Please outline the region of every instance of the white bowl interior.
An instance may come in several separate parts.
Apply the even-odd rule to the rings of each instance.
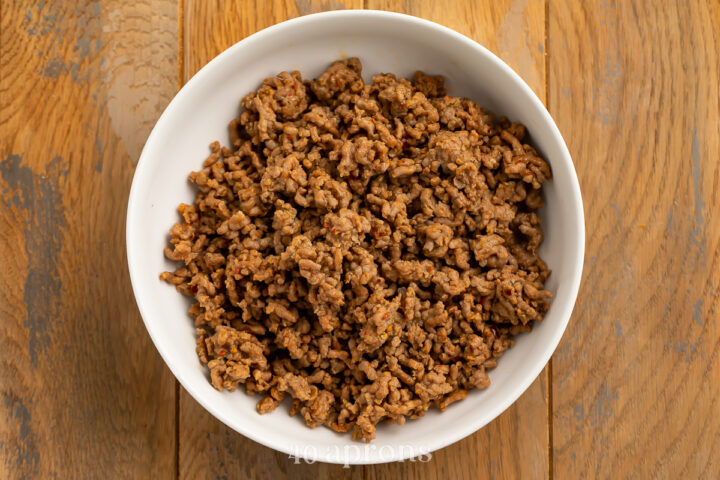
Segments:
[[[127,233],[128,260],[136,299],[147,328],[162,356],[185,389],[210,412],[233,429],[267,446],[303,457],[337,463],[375,463],[413,457],[453,443],[488,423],[514,402],[539,374],[557,345],[569,319],[579,284],[584,248],[584,226],[580,193],[574,169],[561,135],[543,105],[515,73],[483,47],[444,27],[408,16],[380,12],[346,11],[304,17],[272,27],[240,42],[207,65],[176,96],[155,127],[143,151],[133,183],[128,210]],[[445,75],[450,94],[471,98],[495,113],[526,124],[534,144],[550,163],[555,178],[545,186],[546,206],[542,212],[545,240],[540,253],[553,271],[546,287],[555,295],[550,311],[531,334],[520,336],[515,347],[506,352],[490,376],[492,383],[487,390],[472,392],[466,400],[454,404],[443,413],[432,410],[423,419],[408,421],[404,426],[378,425],[377,439],[367,446],[326,428],[308,429],[300,419],[287,416],[287,406],[263,417],[254,411],[258,397],[247,396],[243,391],[221,393],[212,388],[195,353],[195,328],[186,311],[189,303],[171,287],[158,279],[159,272],[175,268],[162,254],[170,227],[179,220],[176,209],[180,202],[191,203],[194,194],[186,179],[189,172],[200,168],[212,140],[228,145],[227,124],[239,114],[240,97],[257,88],[263,79],[283,70],[299,69],[305,78],[316,77],[334,60],[348,55],[361,58],[365,80],[382,71],[410,77],[416,70]]]

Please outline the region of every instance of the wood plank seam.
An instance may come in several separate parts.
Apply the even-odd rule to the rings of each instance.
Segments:
[[[553,385],[552,381],[553,375],[553,361],[551,356],[546,370],[547,388],[547,431],[548,479],[553,480]],[[550,53],[549,49],[550,45],[549,36],[549,6],[550,0],[545,0],[544,11],[544,20],[545,24],[544,35],[544,80],[545,102],[546,108],[549,108],[549,57]]]
[[[184,4],[183,0],[178,0],[178,37],[177,41],[178,45],[178,59],[177,57],[178,65],[177,73],[178,81],[178,92],[184,84],[183,78],[184,76],[184,65],[185,63],[184,58],[185,52],[184,43],[185,39],[184,8]]]
[[[178,0],[178,12],[177,16],[178,20],[178,36],[177,41],[178,47],[177,60],[178,64],[177,73],[178,92],[184,86],[185,58],[185,37],[184,0]],[[181,472],[180,469],[180,440],[181,436],[180,431],[181,426],[180,421],[181,417],[180,386],[179,382],[176,377],[175,382],[175,474],[175,478],[179,480]]]

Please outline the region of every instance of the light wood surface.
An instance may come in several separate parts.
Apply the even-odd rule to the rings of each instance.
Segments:
[[[720,327],[717,323],[720,288],[720,5],[716,2],[522,0],[480,1],[379,0],[233,1],[176,0],[45,2],[0,1],[0,308],[0,478],[310,478],[314,479],[457,478],[479,479],[552,478],[719,478],[720,467]],[[347,468],[332,465],[300,463],[240,436],[213,418],[176,384],[146,334],[132,297],[124,251],[124,213],[134,166],[150,129],[179,86],[219,52],[256,31],[292,17],[330,9],[363,7],[408,13],[441,23],[479,41],[512,66],[545,102],[564,135],[578,172],[586,210],[587,253],[581,290],[570,325],[550,365],[514,406],[481,431],[434,454],[430,461]]]
[[[150,341],[134,302],[127,271],[124,241],[125,209],[135,163],[149,131],[176,89],[177,7],[172,0],[93,2],[16,2],[2,0],[0,10],[0,358],[0,478],[174,478],[176,459],[174,380]]]
[[[576,2],[569,0],[549,2],[549,105],[575,161],[584,198],[587,230],[586,260],[581,289],[572,320],[553,359],[553,465],[556,478],[720,478],[720,326],[717,321],[720,280],[720,89],[720,6],[719,2]]]

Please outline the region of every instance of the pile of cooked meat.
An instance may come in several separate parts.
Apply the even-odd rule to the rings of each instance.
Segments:
[[[179,263],[179,268],[160,277],[195,299],[190,311],[197,329],[197,355],[207,365],[214,388],[232,391],[243,385],[248,394],[262,394],[256,409],[262,414],[273,410],[288,396],[292,401],[290,415],[300,414],[309,427],[323,425],[368,441],[374,438],[376,425],[383,420],[403,424],[407,418],[421,417],[432,405],[442,410],[474,389],[489,387],[488,373],[519,332],[527,332],[548,311],[551,294],[543,287],[550,272],[537,253],[543,237],[537,209],[542,206],[541,184],[552,177],[549,166],[528,143],[525,126],[492,116],[471,100],[446,95],[443,77],[416,72],[411,80],[381,73],[365,84],[358,58],[336,61],[314,81],[303,80],[299,72],[283,72],[264,81],[258,90],[242,98],[242,114],[230,123],[231,149],[214,143],[202,169],[188,176],[197,189],[194,205],[179,205],[182,221],[172,226],[166,257]]]

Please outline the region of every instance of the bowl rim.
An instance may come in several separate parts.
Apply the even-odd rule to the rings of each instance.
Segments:
[[[302,457],[289,443],[278,442],[276,437],[247,429],[228,418],[223,411],[204,399],[203,395],[184,378],[182,372],[168,360],[169,356],[160,338],[162,333],[153,326],[139,294],[139,273],[134,267],[135,232],[138,190],[138,179],[143,178],[151,160],[148,153],[158,141],[158,126],[169,117],[193,87],[212,74],[219,64],[232,55],[234,51],[249,47],[266,36],[282,30],[304,24],[358,16],[382,18],[391,21],[407,22],[426,29],[429,33],[445,35],[472,48],[511,78],[518,88],[525,91],[534,106],[559,142],[561,154],[557,160],[566,164],[570,172],[570,190],[577,220],[573,237],[576,242],[577,256],[569,261],[573,264],[573,275],[568,280],[565,288],[569,290],[570,296],[560,313],[561,325],[554,330],[551,341],[546,344],[539,360],[530,365],[523,377],[509,394],[483,417],[476,421],[469,420],[464,426],[444,435],[427,439],[427,450],[420,453],[430,453],[452,444],[472,434],[494,420],[518,399],[537,378],[555,351],[567,327],[576,301],[581,279],[585,252],[585,221],[581,193],[576,171],[566,144],[557,126],[545,106],[535,93],[515,71],[487,48],[463,34],[435,22],[406,14],[377,10],[355,10],[351,9],[322,12],[298,17],[275,24],[246,37],[220,53],[198,71],[176,94],[159,117],[144,146],[134,172],[127,206],[126,229],[126,250],[129,273],[135,301],[144,323],[155,347],[174,376],[183,387],[204,409],[231,429],[265,446],[292,456]],[[388,458],[371,458],[367,453],[351,458],[336,458],[331,454],[322,452],[308,460],[348,465],[374,464],[405,460],[413,456],[401,449],[399,456],[394,450]]]

